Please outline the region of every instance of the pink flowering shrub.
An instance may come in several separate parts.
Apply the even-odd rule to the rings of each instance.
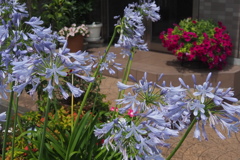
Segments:
[[[134,113],[132,109],[129,109],[127,113],[130,117],[134,117]]]
[[[110,109],[110,111],[114,111],[118,112],[118,108],[114,107],[110,107],[109,111]]]
[[[232,44],[231,39],[228,33],[226,33],[226,27],[220,22],[217,24],[209,20],[195,20],[188,18],[183,20],[177,25],[173,28],[169,28],[161,33],[159,37],[162,41],[163,46],[167,48],[167,49],[175,54],[179,60],[190,61],[195,60],[199,60],[207,64],[210,69],[214,68],[221,69],[226,65],[226,61],[227,57],[231,55],[232,49]]]
[[[134,118],[135,114],[132,109],[128,109],[127,114],[128,116],[132,118],[133,116]],[[109,110],[113,112],[118,112],[119,111],[117,107],[110,107],[110,109]]]
[[[80,26],[75,25],[77,24],[72,24],[71,27],[66,27],[66,26],[63,28],[58,32],[60,36],[64,36],[67,40],[69,36],[75,37],[73,36],[77,35],[81,35],[85,37],[85,36],[87,37],[89,36],[89,32],[88,28],[85,24],[81,24]]]

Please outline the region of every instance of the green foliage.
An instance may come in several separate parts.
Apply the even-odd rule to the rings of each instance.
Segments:
[[[54,115],[51,111],[48,116],[48,122],[45,142],[44,159],[64,160],[66,157],[70,160],[80,159],[85,160],[94,158],[100,151],[101,144],[101,140],[99,140],[93,135],[94,126],[100,122],[103,112],[100,112],[94,116],[90,111],[80,117],[80,120],[77,125],[77,132],[71,133],[71,119],[72,115],[67,107],[61,107]],[[41,135],[43,128],[43,122],[46,120],[39,113],[38,111],[32,111],[24,114],[25,115],[20,115],[22,126],[24,132],[20,134],[19,128],[17,128],[17,136],[15,140],[15,148],[14,159],[24,159],[28,160],[38,156],[39,153],[37,148],[39,148],[41,140]],[[11,134],[9,134],[9,145],[7,155],[9,159],[11,156]],[[75,111],[73,117],[76,118],[76,113]]]
[[[20,2],[22,2],[26,3],[29,11],[30,16],[34,16],[39,17],[44,21],[44,26],[49,27],[51,24],[51,26],[54,31],[58,31],[65,26],[70,27],[71,24],[75,23],[78,25],[86,23],[87,20],[89,16],[89,14],[93,9],[93,4],[94,0],[40,0],[42,1],[36,0],[20,0]]]
[[[92,114],[95,114],[101,111],[109,111],[109,106],[110,102],[104,102],[104,100],[106,97],[106,95],[100,93],[100,86],[102,78],[102,77],[100,74],[95,80],[93,83],[92,87],[88,96],[88,99],[85,105],[84,110],[85,111],[90,111],[94,113]],[[74,78],[73,76],[73,81],[75,85],[85,91],[86,91],[89,85],[89,82],[87,82],[84,80],[80,78],[75,76]],[[79,103],[80,105],[82,101],[85,94],[84,92],[81,97],[78,97],[74,98],[74,104],[78,110]],[[69,99],[64,100],[63,98],[59,99],[59,102],[63,105],[70,106],[71,102],[71,97],[67,98]],[[72,77],[71,76],[67,76],[65,80],[69,82],[72,81]],[[56,96],[59,97],[60,97],[61,94],[58,92],[56,92]],[[66,90],[68,90],[68,86],[64,86],[62,87]],[[104,116],[105,115],[101,116],[104,117]]]
[[[76,7],[72,14],[74,15],[75,19],[75,23],[80,24],[86,24],[89,18],[89,12],[90,14],[93,10],[93,5],[96,0],[72,0],[70,1],[73,2],[75,1],[75,5]]]
[[[72,13],[71,10],[75,8],[74,6],[75,4],[69,1],[65,0],[51,0],[50,2],[43,5],[44,10],[42,19],[47,23],[49,23],[45,25],[52,25],[53,29],[57,31],[64,27],[65,25],[70,24],[71,24],[72,18],[75,18],[70,14]]]
[[[214,28],[218,26],[213,20],[202,20],[204,19],[197,20],[193,20],[190,18],[185,19],[181,20],[179,24],[178,25],[174,27],[173,34],[180,35],[182,35],[184,31],[185,32],[192,32],[197,34],[195,35],[199,36],[196,38],[197,42],[203,43],[202,42],[204,38],[203,33],[206,33],[209,37],[213,37],[213,36],[215,32]],[[180,26],[181,29],[180,30],[178,26]]]
[[[95,81],[89,95],[89,98],[80,116],[80,120],[76,126],[75,132],[72,132],[71,128],[72,122],[76,121],[78,111],[83,98],[82,97],[74,98],[73,114],[71,111],[71,98],[64,100],[60,96],[59,91],[54,92],[54,96],[57,96],[50,102],[50,111],[48,115],[48,121],[44,149],[44,159],[52,159],[61,160],[66,158],[70,160],[81,159],[91,159],[99,154],[100,159],[104,155],[108,155],[108,157],[116,154],[113,152],[105,151],[101,151],[101,140],[99,140],[93,135],[94,126],[108,120],[107,117],[109,109],[109,103],[102,100],[107,96],[100,93],[100,84],[103,77],[98,76]],[[29,160],[39,156],[39,151],[44,122],[45,120],[44,113],[47,105],[48,95],[42,91],[46,86],[47,84],[44,80],[38,88],[38,96],[39,100],[37,101],[39,110],[37,111],[31,111],[19,116],[20,118],[21,126],[17,126],[16,130],[14,159],[18,160],[23,159]],[[85,91],[90,83],[77,77],[74,77],[73,82],[79,87]],[[11,133],[9,133],[7,158],[11,158]],[[68,76],[65,80],[70,81],[72,77]],[[23,132],[21,132],[19,127],[22,127]],[[67,86],[63,86],[66,90],[67,90]],[[25,90],[28,91],[28,86]]]
[[[89,96],[89,98],[86,103],[84,109],[85,112],[90,111],[94,113],[92,114],[95,114],[101,111],[108,111],[110,102],[103,102],[106,97],[106,95],[100,93],[100,86],[102,78],[100,75],[93,83],[93,85],[88,96]],[[46,107],[48,98],[48,93],[42,91],[47,85],[47,81],[42,81],[39,85],[37,89],[38,100],[36,102],[38,106],[38,108],[41,114],[43,113]],[[69,99],[64,99],[61,95],[60,91],[59,90],[55,90],[54,94],[57,98],[51,100],[50,103],[50,110],[56,109],[55,110],[61,109],[62,106],[66,106],[66,107],[70,108],[71,102],[71,97],[67,98]],[[73,81],[71,76],[67,76],[64,80],[69,82],[72,81],[80,88],[85,91],[86,91],[89,84],[90,83],[78,77],[73,77]],[[76,112],[79,108],[80,104],[82,101],[85,94],[84,92],[81,97],[74,98],[74,108]],[[67,91],[69,91],[69,88],[65,85],[63,85],[63,88]],[[105,121],[107,116],[103,115],[102,116],[101,118]],[[26,87],[26,91],[27,93],[30,87],[31,89],[31,86]]]

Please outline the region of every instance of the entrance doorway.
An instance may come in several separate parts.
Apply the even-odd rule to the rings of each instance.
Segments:
[[[163,46],[162,48],[161,42],[159,38],[159,34],[163,31],[164,31],[168,28],[173,26],[174,23],[179,23],[180,20],[185,18],[192,17],[196,18],[198,14],[198,4],[197,4],[199,0],[155,0],[156,4],[161,7],[160,8],[160,14],[161,18],[160,21],[151,23],[153,22],[148,21],[146,25],[146,30],[144,39],[145,39],[148,44],[149,50],[152,50],[164,52],[168,52]],[[113,32],[113,27],[117,20],[112,18],[117,15],[121,15],[122,17],[124,8],[130,3],[136,2],[139,0],[123,0],[119,1],[113,0],[101,0],[102,4],[102,18],[103,24],[105,24],[103,28],[103,36],[105,40],[105,43],[109,41]]]
[[[159,21],[155,22],[147,22],[146,40],[148,43],[149,50],[152,50],[164,52],[169,52],[168,50],[161,45],[161,40],[160,42],[159,36],[162,31],[166,31],[168,28],[173,27],[173,24],[178,24],[181,20],[185,18],[192,17],[196,18],[198,14],[197,7],[197,0],[183,0],[185,1],[179,0],[156,0],[156,4],[161,7],[160,8],[160,14],[161,18]]]

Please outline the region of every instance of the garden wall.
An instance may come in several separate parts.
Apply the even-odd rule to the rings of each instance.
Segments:
[[[231,61],[234,61],[234,64],[237,63],[240,65],[240,38],[240,1],[238,0],[210,0],[212,1],[206,0],[199,0],[199,18],[206,19],[212,19],[216,21],[220,21],[227,27],[227,31],[228,31],[232,39],[233,46],[233,50],[232,54],[235,59]]]

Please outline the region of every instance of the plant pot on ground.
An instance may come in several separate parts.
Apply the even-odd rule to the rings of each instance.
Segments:
[[[177,56],[178,59],[182,61],[182,60],[187,61],[199,60],[207,64],[210,69],[214,68],[221,69],[226,65],[227,61],[227,57],[231,55],[232,50],[232,46],[231,39],[229,35],[226,31],[226,27],[219,21],[217,25],[214,21],[208,20],[196,20],[189,18],[181,20],[179,24],[175,24],[174,28],[168,28],[168,30],[161,33],[159,37],[162,41],[163,46],[167,48],[168,50],[173,52],[173,54]]]
[[[95,42],[100,40],[101,39],[100,32],[101,34],[102,23],[98,22],[94,22],[91,24],[86,24],[86,25],[88,28],[89,32],[89,36],[85,38],[87,40],[85,41],[91,42]]]

